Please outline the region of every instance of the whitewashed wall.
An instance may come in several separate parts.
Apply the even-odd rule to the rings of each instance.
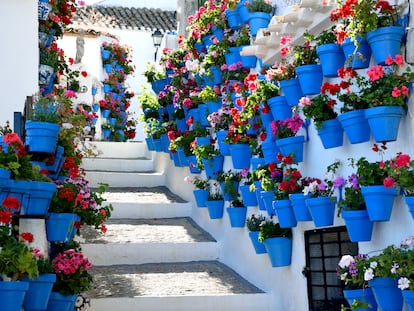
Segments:
[[[2,35],[2,42],[0,52],[0,125],[4,125],[8,119],[11,123],[13,128],[13,115],[14,111],[22,111],[26,97],[36,92],[38,88],[38,62],[37,1],[29,0],[20,0],[18,1],[0,1],[0,27]]]

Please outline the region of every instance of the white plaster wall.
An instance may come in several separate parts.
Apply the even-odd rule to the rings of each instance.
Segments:
[[[0,29],[2,29],[2,48],[0,51],[0,125],[4,125],[8,119],[13,129],[13,115],[14,111],[23,111],[26,96],[34,94],[38,89],[38,62],[37,1],[29,0],[21,0],[17,1],[0,1]]]

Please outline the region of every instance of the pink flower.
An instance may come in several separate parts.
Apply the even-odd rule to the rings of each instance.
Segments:
[[[394,187],[395,185],[395,180],[391,177],[386,177],[383,182],[384,187],[389,188]]]
[[[372,66],[367,70],[367,74],[369,77],[370,81],[375,81],[381,79],[384,74],[384,70],[383,66],[379,65],[375,65],[377,66]]]
[[[397,96],[398,98],[401,94],[401,92],[398,88],[398,87],[395,86],[392,91],[391,95],[396,98]]]
[[[388,56],[385,61],[385,64],[388,65],[392,65],[394,61],[395,60],[393,60],[391,55],[388,55]]]
[[[395,57],[394,62],[398,65],[402,66],[404,63],[404,62],[403,58],[401,54],[397,54]]]
[[[401,88],[401,93],[406,96],[408,97],[409,95],[409,91],[408,86],[407,88],[404,84]]]
[[[289,34],[285,36],[282,36],[280,39],[280,45],[285,45],[290,44],[292,40],[292,36]]]
[[[306,97],[302,97],[299,101],[299,105],[304,106],[310,106],[312,103],[310,98]]]

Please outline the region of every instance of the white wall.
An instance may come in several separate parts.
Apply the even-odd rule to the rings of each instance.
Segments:
[[[37,12],[37,1],[29,0],[21,0],[17,1],[0,1],[0,29],[2,29],[2,48],[0,51],[0,105],[1,109],[0,118],[0,125],[4,125],[8,119],[13,129],[13,115],[14,111],[23,111],[26,96],[34,94],[38,89],[38,38],[37,25],[38,21]]]

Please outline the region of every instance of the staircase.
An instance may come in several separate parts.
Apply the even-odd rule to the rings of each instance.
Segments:
[[[89,228],[85,228],[82,233],[83,242],[82,249],[94,265],[93,271],[95,288],[88,292],[92,311],[135,310],[151,311],[174,310],[180,311],[215,310],[268,310],[268,295],[242,278],[234,271],[219,261],[219,245],[210,234],[197,225],[191,218],[192,202],[186,202],[169,191],[165,185],[166,175],[156,171],[152,154],[147,151],[145,143],[125,143],[95,142],[97,149],[103,152],[96,157],[84,159],[83,164],[92,187],[96,187],[101,182],[109,184],[109,190],[104,196],[114,207],[113,215],[107,224],[108,231],[104,236]]]

